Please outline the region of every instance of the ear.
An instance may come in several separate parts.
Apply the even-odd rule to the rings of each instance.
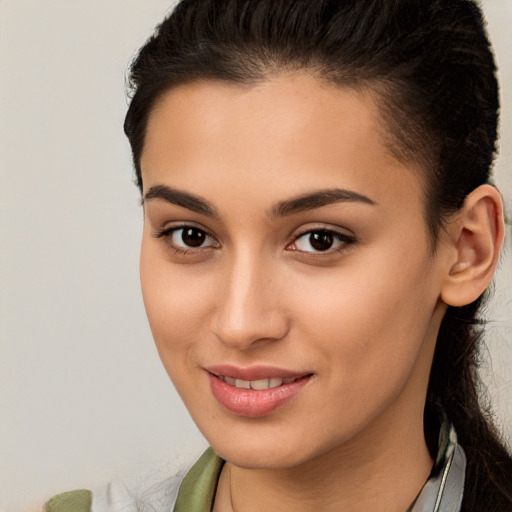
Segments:
[[[448,240],[450,256],[448,266],[448,271],[443,282],[441,293],[441,298],[447,305],[456,306],[462,306],[470,303],[477,299],[485,290],[491,281],[497,266],[505,234],[505,228],[502,198],[496,188],[489,185],[482,185],[468,195],[461,211],[456,216],[456,220],[448,226]]]

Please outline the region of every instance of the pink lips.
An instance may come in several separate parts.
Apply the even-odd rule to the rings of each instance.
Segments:
[[[310,380],[312,374],[300,374],[282,369],[260,366],[243,369],[228,365],[220,365],[206,368],[208,375],[212,392],[217,401],[233,414],[248,417],[260,417],[269,414],[282,406],[299,393]],[[269,387],[265,389],[244,389],[224,381],[224,377],[246,381],[255,381],[265,379],[286,379],[290,381],[274,387]]]

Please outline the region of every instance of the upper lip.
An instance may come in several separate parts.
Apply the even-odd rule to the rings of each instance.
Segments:
[[[299,378],[310,374],[310,372],[295,371],[271,366],[258,365],[247,367],[239,367],[228,364],[220,364],[203,368],[210,373],[217,376],[229,377],[237,379],[249,381],[273,378]]]

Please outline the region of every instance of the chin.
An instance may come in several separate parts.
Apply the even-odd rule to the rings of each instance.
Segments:
[[[315,438],[308,429],[299,429],[287,422],[259,422],[252,420],[247,420],[237,425],[228,425],[219,421],[216,428],[212,428],[212,423],[207,424],[202,432],[214,450],[221,458],[238,467],[246,469],[284,469],[293,468],[309,462],[339,446],[343,441],[340,436],[332,433],[324,438]]]
[[[230,444],[228,447],[221,443],[212,446],[216,453],[222,458],[231,464],[244,469],[285,469],[298,466],[307,461],[309,458],[302,448],[289,445],[285,446],[277,446],[276,443],[258,443],[256,446],[251,443]]]

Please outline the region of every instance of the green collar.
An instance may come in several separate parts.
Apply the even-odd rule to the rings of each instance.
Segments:
[[[92,497],[92,492],[88,490],[76,490],[73,491],[62,493],[52,498],[44,505],[43,510],[45,512],[89,512],[91,507]]]
[[[203,454],[186,475],[180,487],[173,512],[211,512],[216,492],[219,477],[224,461],[209,447]]]

